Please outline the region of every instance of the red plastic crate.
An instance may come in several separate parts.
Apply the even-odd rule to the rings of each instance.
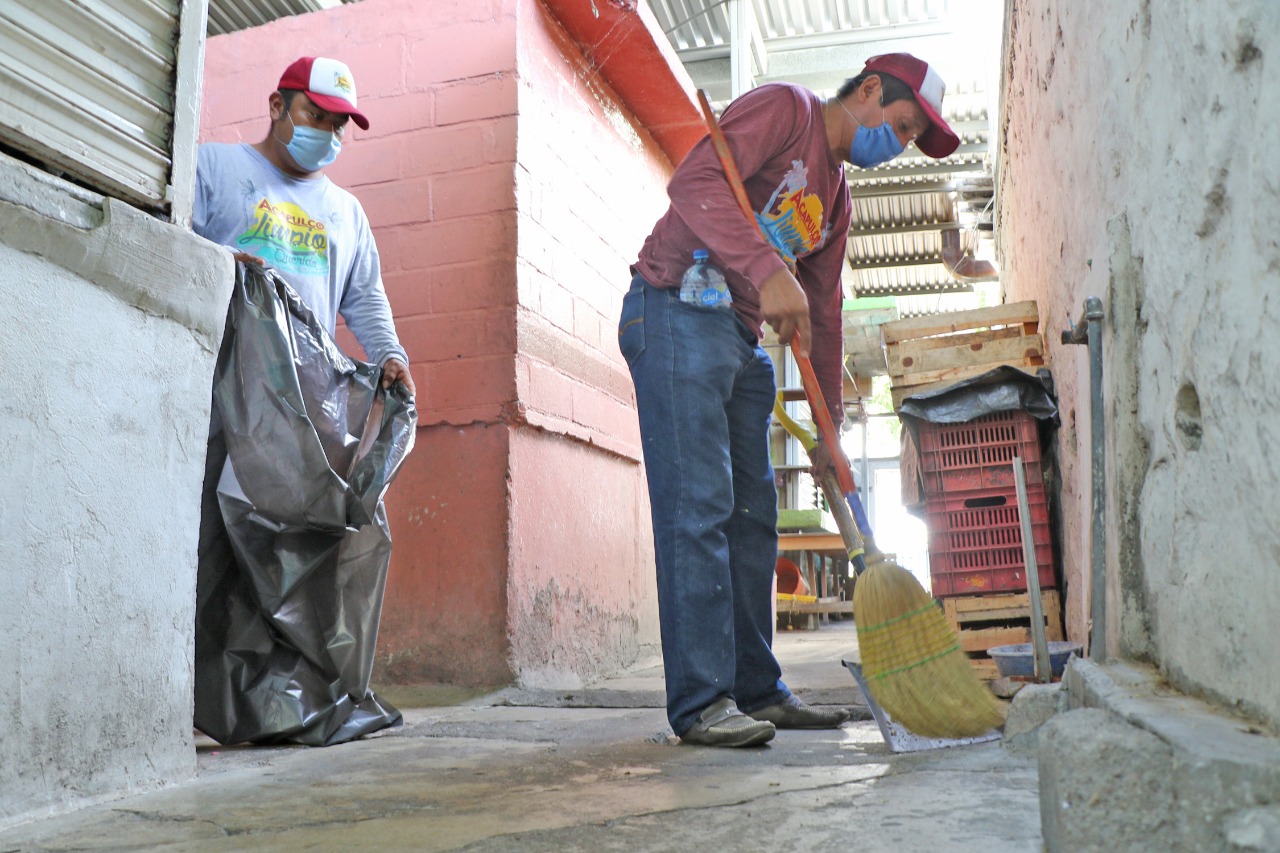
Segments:
[[[964,423],[952,424],[921,423],[919,429],[921,470],[926,497],[937,494],[992,489],[1013,489],[1015,484],[1012,462],[1015,455],[1023,460],[1028,485],[1043,483],[1038,425],[1034,416],[1022,411],[1004,411],[990,414]]]
[[[931,496],[926,499],[932,594],[937,597],[1026,591],[1027,583],[1022,533],[1015,488],[975,491]],[[1035,555],[1041,589],[1050,589],[1056,586],[1047,500],[1043,486],[1029,484],[1027,488]]]

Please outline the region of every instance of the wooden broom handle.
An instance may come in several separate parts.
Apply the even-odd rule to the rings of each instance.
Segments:
[[[755,225],[762,238],[765,236],[759,225],[746,194],[745,188],[726,140],[716,118],[705,93],[702,89],[697,89],[697,95],[703,113],[713,147],[720,161],[728,182],[741,210],[751,223]]]
[[[853,477],[850,463],[841,446],[837,432],[809,358],[798,353],[793,339],[792,352],[800,372],[802,381],[819,434],[832,456],[840,486],[846,495],[856,494],[856,486]]]

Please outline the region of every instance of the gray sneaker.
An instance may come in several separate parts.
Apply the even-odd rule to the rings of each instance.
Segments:
[[[731,698],[725,697],[708,706],[700,715],[692,727],[681,736],[682,743],[711,746],[740,747],[760,745],[773,739],[776,729],[773,723],[755,719],[742,713]]]
[[[776,728],[787,729],[823,729],[836,728],[850,719],[850,712],[843,708],[816,708],[805,703],[792,694],[782,701],[751,712],[749,716],[757,720],[771,722]]]

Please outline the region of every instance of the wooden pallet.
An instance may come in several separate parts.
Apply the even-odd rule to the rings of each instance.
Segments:
[[[939,389],[1003,365],[1011,366],[1033,375],[1044,362],[1044,342],[1039,330],[1038,304],[1032,300],[986,308],[924,316],[889,322],[880,326],[895,411],[905,398],[922,392]]]
[[[981,679],[990,680],[998,678],[998,672],[994,661],[986,653],[988,649],[996,646],[1031,642],[1031,599],[1028,592],[1012,594],[952,597],[940,599],[948,622],[959,635],[962,647]],[[1050,641],[1060,641],[1064,639],[1061,617],[1060,598],[1058,590],[1046,590],[1041,593],[1042,608],[1045,616],[1046,638]]]

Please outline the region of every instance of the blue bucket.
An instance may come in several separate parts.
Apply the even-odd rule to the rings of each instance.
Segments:
[[[1004,677],[1034,677],[1034,653],[1032,643],[997,646],[987,650],[988,655],[995,661],[999,674]],[[1067,662],[1072,655],[1079,655],[1083,648],[1082,644],[1062,641],[1051,641],[1047,643],[1053,677],[1059,677],[1063,674]]]

